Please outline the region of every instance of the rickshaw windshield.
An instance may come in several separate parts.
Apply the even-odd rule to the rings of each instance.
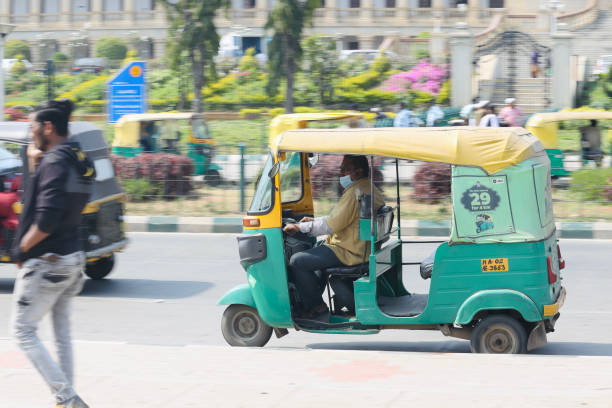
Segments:
[[[193,137],[197,139],[209,139],[210,137],[210,133],[206,123],[204,119],[194,119],[193,122]]]
[[[251,205],[248,211],[249,214],[264,213],[268,212],[271,209],[272,205],[273,178],[267,177],[272,167],[274,161],[270,155],[261,173]]]

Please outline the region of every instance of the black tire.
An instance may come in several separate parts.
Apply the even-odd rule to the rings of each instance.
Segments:
[[[258,314],[256,309],[243,305],[231,305],[224,311],[222,319],[221,326],[223,336],[229,345],[236,347],[263,347],[269,340],[272,334],[273,329],[262,321]]]
[[[103,279],[110,274],[113,268],[115,263],[115,258],[113,253],[111,256],[102,258],[95,262],[87,264],[85,270],[85,274],[90,278],[94,280],[99,280]]]
[[[470,345],[472,353],[505,354],[522,354],[527,352],[527,343],[528,339],[526,330],[521,323],[514,318],[507,315],[489,315],[479,322],[472,332]]]
[[[218,170],[214,169],[210,169],[205,173],[204,178],[205,183],[212,187],[216,187],[220,185],[222,181],[222,180],[221,176]]]

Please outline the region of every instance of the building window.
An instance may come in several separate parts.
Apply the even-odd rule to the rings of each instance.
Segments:
[[[135,0],[134,4],[135,10],[136,11],[149,11],[154,10],[155,6],[154,1],[152,0]]]
[[[104,12],[119,12],[123,11],[123,0],[104,0],[103,9]]]
[[[349,7],[350,8],[360,8],[360,0],[350,0]]]
[[[320,0],[320,3],[319,8],[325,8],[325,0]]]
[[[419,8],[431,8],[431,0],[419,0],[418,5]]]
[[[464,4],[466,5],[468,4],[468,0],[458,0],[454,1],[454,6],[455,8],[459,6],[460,4]]]
[[[502,0],[490,0],[489,3],[489,8],[504,8],[504,1]]]
[[[73,0],[72,3],[72,12],[75,13],[84,13],[89,12],[91,11],[90,4],[90,0]]]
[[[255,8],[256,6],[256,0],[244,0],[243,4],[243,8],[248,9]]]
[[[347,45],[349,50],[359,50],[359,42],[357,41],[349,41]]]
[[[396,6],[396,0],[386,0],[385,3],[385,8],[395,8]]]
[[[11,14],[29,14],[29,9],[28,5],[29,5],[27,1],[19,0],[11,0]]]
[[[59,14],[60,12],[59,0],[44,0],[42,3],[41,12],[44,14]]]

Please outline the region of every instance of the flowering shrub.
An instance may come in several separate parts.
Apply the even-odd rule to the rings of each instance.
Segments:
[[[399,93],[404,92],[410,89],[423,92],[427,92],[435,96],[440,92],[443,82],[448,76],[448,70],[444,67],[430,63],[426,60],[421,60],[418,65],[411,70],[406,72],[402,72],[392,75],[389,79],[385,81],[381,87],[381,90]]]
[[[17,109],[13,108],[5,108],[4,112],[5,118],[6,120],[11,121],[25,121],[27,120],[27,116],[21,111]]]
[[[113,155],[111,157],[117,177],[123,181],[133,179],[144,179],[149,181],[152,190],[147,195],[154,196],[160,194],[167,198],[172,198],[178,196],[187,195],[192,189],[190,178],[194,170],[194,165],[192,160],[185,156],[170,154],[156,154],[146,153],[138,156],[129,158]]]
[[[412,197],[415,201],[423,203],[436,203],[445,198],[449,197],[451,192],[451,166],[447,164],[435,163],[422,163],[418,168],[414,176],[414,192]]]

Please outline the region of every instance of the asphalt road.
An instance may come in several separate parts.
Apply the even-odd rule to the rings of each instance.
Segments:
[[[214,304],[230,288],[245,281],[245,275],[238,262],[235,236],[228,234],[186,234],[132,233],[132,242],[125,252],[119,255],[116,269],[106,281],[87,281],[83,292],[76,300],[74,306],[74,338],[78,340],[161,345],[225,345],[220,329],[220,323],[223,307]],[[567,264],[563,276],[568,295],[554,334],[549,334],[549,344],[535,353],[540,354],[612,356],[612,270],[609,259],[612,248],[612,241],[576,240],[561,240],[561,248]],[[439,332],[392,330],[369,336],[327,335],[290,331],[289,335],[280,339],[272,338],[268,347],[287,347],[327,349],[388,350],[444,352],[469,352],[469,342],[445,337]],[[7,337],[13,287],[16,266],[6,265],[0,268],[0,337]],[[404,285],[412,292],[427,293],[429,282],[421,279],[415,266],[405,270]],[[414,244],[405,247],[406,260],[423,260],[436,246],[432,244]],[[50,339],[49,323],[44,322],[41,328],[41,338]]]

